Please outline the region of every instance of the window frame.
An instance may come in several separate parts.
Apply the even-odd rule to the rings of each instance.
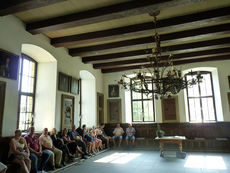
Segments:
[[[131,101],[131,106],[132,122],[135,123],[146,123],[155,122],[155,107],[154,104],[155,106],[154,98],[154,94],[153,97],[148,99],[149,98],[144,99],[143,97],[143,93],[141,93],[141,99],[133,99],[133,92],[135,91],[130,90],[131,94],[130,93]],[[133,102],[137,101],[141,101],[142,105],[141,103],[142,107],[142,113],[143,115],[144,106],[144,101],[151,101],[152,99],[153,113],[153,121],[146,121],[144,120],[144,116],[143,116],[142,121],[134,121],[133,112]],[[154,84],[152,79],[152,89],[153,91]],[[132,79],[130,79],[130,83],[132,83]]]
[[[38,62],[34,60],[34,59],[29,56],[25,54],[21,54],[20,60],[21,64],[20,62],[19,75],[19,86],[18,93],[19,91],[18,110],[17,125],[17,129],[19,128],[20,118],[20,114],[21,100],[21,96],[29,96],[33,98],[32,109],[31,115],[32,114],[34,115],[35,106],[36,94],[37,75],[37,68]],[[33,93],[22,92],[21,89],[22,85],[23,67],[23,60],[26,59],[35,63],[35,68],[34,72],[35,72],[34,76],[34,80]],[[32,127],[34,124],[34,119],[32,116],[31,125]],[[26,131],[24,130],[23,130],[21,131]]]
[[[201,96],[201,92],[200,83],[195,84],[198,85],[199,97],[189,97],[188,92],[188,87],[186,87],[187,104],[188,108],[189,122],[192,123],[206,123],[217,122],[216,108],[215,99],[215,95],[214,91],[213,84],[212,72],[208,71],[199,71],[201,75],[204,74],[209,74],[210,76],[211,86],[212,96]],[[212,98],[213,100],[213,105],[215,120],[204,121],[204,118],[202,104],[202,98]],[[198,98],[200,102],[201,117],[202,121],[191,121],[190,109],[189,100],[191,98]],[[185,74],[185,78],[187,82],[187,76],[190,74],[186,73],[188,74]],[[195,75],[195,72],[194,73]]]

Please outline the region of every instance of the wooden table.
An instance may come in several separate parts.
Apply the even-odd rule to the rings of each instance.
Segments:
[[[168,143],[172,143],[180,145],[179,146],[180,151],[182,152],[182,141],[187,139],[186,138],[185,136],[166,136],[159,138],[160,137],[156,137],[155,140],[159,140],[160,144],[160,148],[161,154],[164,149],[164,144]]]

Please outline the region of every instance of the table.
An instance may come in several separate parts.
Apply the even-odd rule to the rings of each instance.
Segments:
[[[185,136],[166,136],[159,138],[160,137],[156,137],[155,140],[159,140],[160,144],[160,148],[161,154],[164,148],[164,144],[167,143],[175,143],[179,145],[179,148],[182,153],[182,141],[187,139],[186,138]]]

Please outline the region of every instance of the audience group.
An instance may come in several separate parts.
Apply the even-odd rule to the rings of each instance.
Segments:
[[[11,139],[10,143],[10,147],[8,155],[8,161],[19,164],[23,173],[45,173],[45,169],[49,161],[49,166],[51,170],[65,166],[66,157],[69,162],[73,162],[78,153],[80,153],[82,159],[86,159],[90,156],[94,155],[101,150],[109,147],[110,138],[115,146],[117,141],[119,148],[122,142],[124,131],[118,123],[113,132],[114,136],[112,138],[106,135],[104,131],[104,124],[101,124],[101,126],[97,128],[93,127],[88,129],[85,124],[84,126],[78,128],[74,125],[70,131],[64,129],[61,134],[58,135],[56,130],[57,129],[53,128],[49,136],[48,128],[44,128],[44,129],[40,137],[35,133],[35,127],[30,127],[27,134],[23,138],[21,135],[21,130],[15,130],[15,136]],[[134,145],[135,137],[135,130],[130,123],[126,131],[126,144],[128,145],[130,141]],[[5,173],[7,168],[5,165],[0,162],[0,173]]]

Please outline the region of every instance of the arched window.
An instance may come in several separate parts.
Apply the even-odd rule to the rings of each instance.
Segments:
[[[26,130],[34,123],[33,121],[35,98],[36,81],[37,67],[37,62],[30,57],[24,54],[22,54],[20,61],[19,83],[19,107],[18,122],[17,127],[22,130]]]
[[[202,71],[201,74],[203,78],[201,83],[197,83],[196,85],[187,88],[187,101],[188,105],[189,121],[192,122],[215,122],[216,120],[215,100],[214,99],[213,85],[212,76],[211,72],[206,71]],[[193,75],[186,75],[186,80],[192,79]]]
[[[144,94],[143,93],[139,93],[132,91],[131,92],[131,103],[132,121],[135,122],[151,122],[155,121],[154,118],[154,98],[152,97],[148,97]],[[153,87],[153,83],[148,85],[152,85],[148,87],[152,88]]]

